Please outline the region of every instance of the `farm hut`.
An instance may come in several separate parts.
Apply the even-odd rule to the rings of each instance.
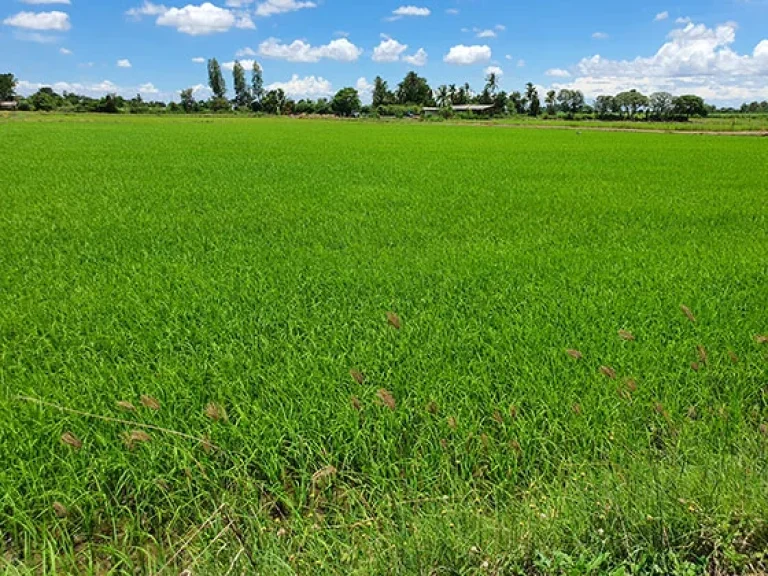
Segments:
[[[12,110],[16,110],[19,104],[15,101],[2,101],[4,102],[0,102],[0,110],[5,111]]]
[[[451,108],[454,113],[465,113],[467,112],[482,115],[490,114],[494,110],[494,105],[485,105],[471,104],[469,105],[455,105]],[[442,108],[434,107],[424,107],[422,110],[425,117],[433,116],[439,114]]]

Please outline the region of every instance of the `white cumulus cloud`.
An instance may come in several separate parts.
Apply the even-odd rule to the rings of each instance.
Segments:
[[[505,75],[503,69],[498,66],[488,66],[484,71],[485,75],[495,74],[498,77]]]
[[[394,62],[398,61],[400,57],[407,49],[409,45],[403,44],[392,38],[383,38],[379,45],[374,48],[372,59],[376,62]]]
[[[57,11],[49,12],[20,12],[3,20],[3,24],[15,27],[29,30],[46,31],[68,31],[71,27],[69,15],[63,12]]]
[[[187,5],[182,8],[171,8],[159,16],[156,22],[158,25],[176,28],[179,32],[195,36],[226,32],[236,24],[236,17],[231,11],[215,6],[208,2],[198,5]]]
[[[690,23],[669,33],[666,42],[651,56],[640,56],[632,60],[612,60],[596,55],[581,60],[576,67],[575,78],[566,87],[580,89],[589,97],[615,93],[634,88],[647,93],[664,90],[674,94],[693,93],[709,100],[728,102],[768,98],[768,40],[763,40],[757,44],[751,54],[738,54],[732,47],[736,39],[737,24],[730,22],[710,28],[705,25]]]
[[[131,62],[127,59],[121,59],[117,61],[117,66],[121,68],[131,68],[132,66]]]
[[[457,65],[470,65],[488,62],[491,58],[492,52],[489,46],[485,45],[477,45],[467,46],[460,44],[450,48],[449,52],[445,56],[443,60],[447,63]]]
[[[202,57],[194,57],[193,59],[192,57],[192,62],[195,63],[201,64],[206,62],[206,59]]]
[[[592,38],[595,39],[600,40],[604,40],[609,38],[608,34],[604,32],[596,32],[592,34]]]
[[[292,62],[317,62],[324,59],[346,62],[356,61],[364,51],[345,38],[335,39],[325,45],[313,46],[302,40],[296,40],[289,44],[284,44],[274,38],[269,38],[260,44],[258,54],[264,57],[285,60]]]
[[[256,15],[263,17],[267,17],[277,14],[296,11],[309,8],[315,8],[317,4],[311,1],[283,0],[266,0],[266,1],[259,3],[256,8]]]
[[[667,11],[662,11],[664,12],[657,13],[654,19],[655,22],[667,20],[669,17],[669,12]]]
[[[290,98],[310,98],[327,97],[333,95],[333,88],[331,83],[327,80],[321,77],[310,76],[301,78],[295,73],[288,82],[276,82],[266,86],[266,90],[273,90],[282,89]]]
[[[59,49],[60,54],[65,55],[72,55],[73,53],[71,50],[63,47]]]
[[[571,75],[567,70],[556,68],[546,70],[545,74],[550,77],[563,78],[570,77]]]
[[[402,57],[402,61],[409,64],[413,66],[421,67],[426,65],[428,61],[428,54],[423,48],[419,48],[415,54],[409,55],[405,55]]]
[[[425,17],[430,15],[431,13],[430,9],[425,7],[419,7],[411,5],[402,6],[393,11],[393,16],[404,17],[414,16],[417,17]]]

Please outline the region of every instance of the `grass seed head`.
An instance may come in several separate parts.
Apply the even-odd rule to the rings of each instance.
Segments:
[[[601,366],[600,368],[600,372],[604,375],[609,378],[614,379],[616,378],[616,371],[612,367],[606,366]]]
[[[732,362],[735,364],[739,362],[739,358],[734,351],[730,350],[729,350],[728,354]]]
[[[631,392],[635,392],[637,389],[637,384],[635,380],[630,378],[626,382],[626,388]]]
[[[203,435],[200,440],[200,443],[203,449],[206,454],[210,454],[214,451],[214,447],[208,435]]]
[[[317,485],[327,479],[331,478],[337,474],[337,470],[334,466],[330,465],[315,472],[312,476],[312,484]]]
[[[696,323],[696,319],[691,310],[688,306],[684,305],[679,306],[683,312],[686,316],[691,322]]]
[[[698,416],[698,414],[697,410],[695,406],[690,406],[688,409],[687,413],[687,417],[692,420],[696,420]]]
[[[700,364],[697,362],[691,362],[690,366],[693,371],[698,372],[700,369]]]
[[[227,414],[225,408],[222,406],[213,402],[211,402],[206,405],[205,412],[206,416],[215,421],[227,421]]]
[[[386,316],[389,325],[394,328],[398,330],[401,328],[401,321],[398,315],[393,312],[387,312]]]
[[[622,329],[623,330],[619,330],[618,334],[621,339],[628,341],[635,341],[636,339],[634,335],[630,332]]]
[[[61,437],[61,442],[66,445],[70,446],[76,450],[82,449],[82,441],[74,434],[70,432],[64,432]]]
[[[141,404],[146,407],[152,410],[156,411],[160,409],[160,404],[158,400],[151,396],[145,395],[141,395]]]
[[[509,443],[510,446],[518,455],[522,453],[522,448],[520,444],[517,440],[511,440]]]
[[[350,369],[350,376],[359,384],[363,384],[365,381],[365,375],[361,372],[359,370],[352,368],[354,369]]]
[[[58,518],[64,518],[68,516],[68,509],[61,502],[55,501],[52,505],[53,510],[55,514]]]
[[[518,411],[519,413],[517,406],[513,405],[510,405],[509,409],[509,413],[510,417],[514,420],[518,415]]]
[[[453,416],[451,416],[447,418],[447,423],[450,429],[452,430],[456,430],[457,428],[457,419]]]
[[[697,345],[697,352],[701,363],[706,365],[708,362],[708,355],[706,350],[704,346],[702,345]]]
[[[768,335],[756,335],[755,337],[755,341],[760,345],[768,343]]]
[[[391,392],[387,390],[382,388],[377,391],[377,396],[381,403],[385,406],[391,410],[395,410],[396,406],[396,401],[394,397]]]
[[[359,412],[362,410],[362,406],[361,402],[357,396],[352,396],[350,400],[353,409]]]
[[[582,413],[582,408],[580,404],[577,403],[573,405],[572,408],[573,413],[577,415],[581,415]]]
[[[125,436],[125,443],[128,449],[133,449],[134,446],[138,444],[149,442],[151,439],[150,435],[142,430],[133,430]]]
[[[764,436],[768,436],[768,423],[762,423],[759,427],[759,429],[760,433]]]
[[[583,358],[583,354],[579,351],[575,349],[570,349],[566,350],[566,352],[570,357],[577,360],[581,360]]]
[[[495,410],[493,414],[493,419],[499,424],[503,424],[504,422],[503,417],[500,411],[499,410]]]
[[[439,410],[439,408],[436,402],[432,401],[430,401],[427,405],[426,409],[428,413],[434,415],[438,414]]]
[[[136,408],[131,402],[127,401],[117,401],[117,406],[122,409],[128,411],[136,411]]]

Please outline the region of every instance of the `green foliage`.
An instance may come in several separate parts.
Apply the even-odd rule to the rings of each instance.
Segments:
[[[15,89],[18,82],[14,75],[10,73],[3,74],[0,74],[0,101],[9,101],[14,99],[15,95]]]
[[[208,60],[207,70],[208,68],[208,85],[211,90],[214,99],[223,100],[226,96],[226,85],[221,68],[216,58],[213,58]]]
[[[263,75],[262,68],[258,62],[254,61],[253,63],[252,72],[251,85],[252,107],[254,111],[259,111],[264,94]]]
[[[389,90],[387,82],[383,80],[379,75],[374,79],[374,84],[372,96],[372,104],[374,108],[378,108],[380,106],[389,105],[394,102],[394,97]]]
[[[245,71],[241,63],[236,60],[233,67],[233,82],[235,94],[235,104],[238,108],[245,109],[249,109],[252,100],[252,96],[247,84],[245,75]]]
[[[216,118],[52,117],[0,118],[4,221],[0,229],[0,469],[3,569],[13,574],[227,574],[295,574],[683,574],[765,572],[768,510],[766,347],[753,337],[766,332],[767,213],[763,139],[417,125]],[[18,400],[30,395],[77,413]],[[601,365],[615,369],[615,380],[600,372]],[[694,324],[679,305],[691,307]],[[398,314],[397,330],[386,312]]]
[[[180,104],[185,113],[189,113],[193,112],[196,108],[196,102],[194,96],[194,88],[188,88],[180,92]]]
[[[337,115],[344,116],[351,116],[354,112],[359,112],[361,105],[358,92],[355,88],[347,87],[338,91],[331,102],[331,108]]]
[[[401,105],[413,105],[426,106],[433,105],[432,91],[428,84],[426,79],[418,76],[415,72],[412,71],[407,73],[403,81],[398,85],[397,94],[397,102]]]

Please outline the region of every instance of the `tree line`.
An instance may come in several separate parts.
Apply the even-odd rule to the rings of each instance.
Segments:
[[[484,88],[475,92],[468,83],[441,85],[433,89],[426,79],[411,71],[393,88],[378,75],[372,85],[372,105],[362,105],[358,90],[352,87],[342,88],[331,98],[293,100],[281,88],[265,89],[262,67],[254,61],[249,74],[238,60],[234,62],[232,70],[233,95],[230,99],[223,69],[214,57],[207,62],[208,87],[211,93],[210,98],[196,99],[194,87],[182,90],[178,102],[146,101],[138,94],[130,100],[111,93],[97,99],[66,92],[60,95],[49,87],[43,87],[29,97],[21,98],[14,93],[17,82],[13,74],[0,74],[0,101],[16,101],[18,110],[117,113],[179,113],[246,112],[271,115],[303,115],[308,114],[350,116],[361,114],[371,116],[392,116],[419,115],[425,107],[437,108],[442,117],[456,116],[455,107],[465,105],[481,105],[485,115],[523,115],[537,117],[580,119],[671,121],[706,116],[711,113],[748,114],[768,113],[768,102],[745,103],[739,108],[719,108],[706,104],[701,97],[694,95],[674,96],[666,91],[645,95],[634,89],[611,95],[600,95],[590,105],[581,91],[568,89],[550,90],[540,96],[537,86],[530,82],[520,91],[506,92],[500,89],[500,76],[492,71],[486,75]]]

